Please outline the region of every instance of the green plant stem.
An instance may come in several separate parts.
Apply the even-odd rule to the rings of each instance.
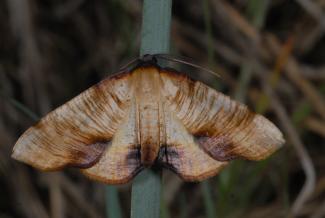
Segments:
[[[214,202],[213,203],[212,192],[211,187],[208,180],[201,182],[201,190],[203,193],[206,215],[207,218],[215,218],[217,217],[216,212],[216,208]]]
[[[131,218],[156,218],[160,217],[160,202],[161,194],[160,196],[161,190],[161,171],[159,170],[146,169],[140,174],[136,177],[134,181],[132,186],[131,207]]]
[[[207,42],[208,48],[207,46],[208,58],[208,63],[210,67],[214,65],[214,54],[213,43],[212,26],[210,13],[210,9],[209,0],[204,0],[203,3],[203,11],[205,27],[206,34],[208,43]]]
[[[219,192],[218,197],[219,201],[218,208],[218,216],[223,217],[228,216],[232,209],[231,206],[232,205],[231,200],[229,197],[231,192],[234,192],[235,188],[238,183],[242,184],[239,177],[240,173],[243,169],[243,166],[241,162],[236,161],[231,163],[229,167],[220,174],[219,179]],[[249,0],[247,3],[247,7],[246,16],[252,25],[258,30],[262,28],[264,24],[268,8],[269,8],[270,0]],[[235,99],[242,102],[245,102],[245,97],[247,93],[251,79],[253,75],[253,68],[252,63],[246,62],[241,66],[238,87],[234,95]],[[247,202],[252,193],[252,188],[246,185],[241,187],[240,193],[241,193],[240,197],[237,202],[238,206],[237,211],[240,211]],[[256,169],[262,166],[264,164],[257,163]],[[249,182],[244,184],[250,184]]]
[[[169,53],[170,37],[171,9],[172,5],[172,0],[144,0],[143,7],[143,12],[142,31],[140,55],[160,53]],[[160,208],[162,173],[160,169],[146,169],[136,177],[132,185],[131,208],[131,218],[158,218],[160,215]]]
[[[118,191],[116,187],[114,186],[106,186],[106,214],[108,218],[120,218],[122,217],[121,208],[118,195]]]
[[[11,104],[21,112],[25,114],[27,117],[31,118],[35,122],[39,120],[40,118],[36,113],[31,110],[26,106],[20,102],[16,100],[15,99],[5,95],[2,91],[1,89],[0,91],[0,95],[4,97],[4,99],[9,100],[7,101]]]
[[[265,20],[270,0],[251,0],[247,2],[249,3],[248,4],[246,13],[249,20],[253,26],[259,30],[263,27]],[[253,74],[252,67],[250,63],[244,63],[241,68],[240,71],[239,85],[237,90],[235,94],[235,99],[239,101],[243,102],[245,101],[245,97],[248,89],[248,86]]]
[[[170,37],[171,11],[172,0],[144,0],[143,7],[143,12],[142,31],[141,42],[140,55],[148,54],[163,53],[169,53]]]
[[[209,0],[205,0],[201,3],[203,3],[203,11],[205,27],[206,34],[207,40],[207,47],[206,47],[208,55],[208,63],[210,68],[212,68],[215,66],[214,59],[213,39],[212,26],[211,20],[210,9]],[[205,214],[207,218],[216,218],[216,214],[215,205],[212,193],[211,192],[211,186],[209,182],[209,180],[207,180],[200,183],[201,191],[202,193],[204,206],[205,210]],[[215,88],[219,87],[220,83],[219,85],[217,79],[215,83]]]

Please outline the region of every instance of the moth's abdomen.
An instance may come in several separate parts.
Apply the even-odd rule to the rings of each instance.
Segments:
[[[141,162],[145,165],[151,165],[155,160],[156,159],[159,148],[159,112],[158,103],[154,104],[144,104],[140,105],[138,111],[140,119],[139,120],[139,133],[141,149]]]
[[[160,146],[160,133],[161,119],[159,114],[160,108],[159,80],[159,76],[158,72],[156,68],[140,68],[133,73],[134,80],[132,81],[136,81],[135,88],[135,93],[137,109],[138,137],[141,149],[141,163],[146,166],[152,165],[157,158]]]

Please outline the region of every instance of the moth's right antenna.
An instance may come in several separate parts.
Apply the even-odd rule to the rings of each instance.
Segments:
[[[196,68],[207,72],[216,76],[220,78],[220,75],[217,73],[209,69],[193,63],[173,57],[167,54],[155,54],[154,56],[158,58],[164,59],[169,61],[173,61],[179,63],[180,63]]]

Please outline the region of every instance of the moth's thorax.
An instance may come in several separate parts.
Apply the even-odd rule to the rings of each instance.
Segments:
[[[141,163],[148,166],[153,164],[157,157],[159,152],[160,146],[163,142],[161,138],[164,124],[162,107],[160,99],[160,77],[159,72],[157,68],[149,67],[143,67],[136,69],[133,73],[133,80],[132,80],[134,88],[136,107],[136,120],[138,128],[138,141],[140,145],[141,157]]]

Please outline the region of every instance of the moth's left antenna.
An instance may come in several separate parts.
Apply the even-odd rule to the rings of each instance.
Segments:
[[[140,61],[140,58],[136,58],[130,61],[124,65],[119,69],[120,73],[122,71],[126,71],[124,70],[131,68],[129,67]]]

